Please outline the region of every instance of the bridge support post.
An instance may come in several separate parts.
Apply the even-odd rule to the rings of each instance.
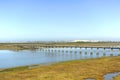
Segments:
[[[90,55],[93,55],[93,52],[90,52]]]
[[[85,52],[84,50],[86,56],[87,54],[87,47],[85,47]]]
[[[96,53],[98,56],[99,54],[99,48],[97,48]]]
[[[103,56],[106,56],[106,50],[107,49],[103,48]]]
[[[113,56],[113,52],[114,52],[113,48],[111,48],[110,55],[111,56]]]
[[[111,48],[111,53],[113,53],[113,48]]]
[[[97,48],[97,52],[96,53],[97,57],[99,57],[99,48]]]
[[[87,48],[85,46],[85,52],[84,50],[85,54],[87,52]]]
[[[60,50],[57,51],[60,52]]]
[[[80,46],[80,51],[79,51],[81,54],[82,50]]]
[[[90,53],[91,53],[93,48],[90,48]]]
[[[106,48],[104,48],[104,53],[106,53]]]

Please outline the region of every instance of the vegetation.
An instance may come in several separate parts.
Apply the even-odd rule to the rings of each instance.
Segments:
[[[113,80],[120,80],[120,75],[119,75],[115,77],[114,76]]]
[[[60,47],[65,46],[74,46],[89,47],[89,46],[92,47],[99,47],[108,46],[106,47],[113,46],[119,46],[120,44],[120,42],[60,42],[62,43],[58,42],[60,43],[54,42],[55,43],[51,42],[53,43],[49,42],[51,43],[47,42],[46,43],[44,42],[42,43],[0,43],[0,49],[3,50],[7,50],[5,49],[9,50],[7,49],[12,50],[16,50],[31,49],[36,49],[36,46],[62,46]]]
[[[10,79],[15,80],[84,80],[86,78],[93,78],[97,80],[103,80],[103,76],[108,73],[116,72],[120,71],[120,56],[116,57],[111,57],[95,59],[82,60],[78,60],[62,62],[47,66],[43,66],[35,68],[31,68],[31,69],[25,67],[21,68],[20,67],[16,69],[8,69],[1,72],[0,73],[0,80],[12,80]],[[118,78],[117,76],[115,80],[119,80],[119,76]]]

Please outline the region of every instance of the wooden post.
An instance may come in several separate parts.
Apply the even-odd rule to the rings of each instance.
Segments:
[[[80,53],[81,54],[82,54],[81,50]]]
[[[78,51],[75,51],[75,55],[77,52]]]
[[[64,50],[62,50],[62,53],[64,53]]]
[[[90,52],[90,55],[93,55],[93,52]]]
[[[111,53],[113,53],[113,48],[111,48]]]
[[[53,49],[50,51],[53,52]]]
[[[87,54],[87,46],[85,49],[85,54]]]
[[[104,47],[104,53],[106,53],[106,49]]]
[[[81,52],[81,48],[80,46],[80,50]]]
[[[96,53],[100,52],[99,51],[99,48],[97,48]]]
[[[85,52],[85,55],[87,55],[87,52]]]
[[[66,53],[68,53],[68,50],[66,50]]]
[[[54,51],[56,52],[56,48]]]
[[[68,53],[68,46],[66,49],[66,53]]]
[[[94,48],[91,48],[90,51],[91,54],[93,51],[92,49]]]
[[[97,57],[99,54],[99,48],[97,48],[96,53]]]
[[[57,51],[60,52],[60,50]]]

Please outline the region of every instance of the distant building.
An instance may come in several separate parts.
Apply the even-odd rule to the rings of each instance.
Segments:
[[[71,41],[74,42],[100,42],[97,40],[73,40],[75,41]]]

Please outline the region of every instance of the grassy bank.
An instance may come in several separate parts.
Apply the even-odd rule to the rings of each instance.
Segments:
[[[63,42],[59,43],[55,42],[57,43],[31,43],[27,42],[29,43],[0,43],[0,50],[18,50],[31,49],[35,49],[36,46],[53,46],[51,47],[56,46],[60,46],[58,47],[62,46],[60,47],[67,46],[74,46],[89,47],[100,47],[107,46],[105,47],[115,46],[119,46],[120,44],[120,42],[67,42],[61,43]]]
[[[115,77],[114,76],[113,80],[120,80],[120,75],[119,75]]]
[[[104,58],[96,59],[81,60],[69,61],[63,62],[47,66],[37,67],[39,68],[33,68],[29,69],[25,67],[23,68],[11,69],[13,70],[9,69],[8,69],[2,72],[0,72],[0,80],[12,80],[10,79],[15,80],[84,80],[86,78],[95,78],[97,80],[103,80],[103,76],[108,73],[115,72],[116,72],[120,71],[120,56],[117,57]]]

